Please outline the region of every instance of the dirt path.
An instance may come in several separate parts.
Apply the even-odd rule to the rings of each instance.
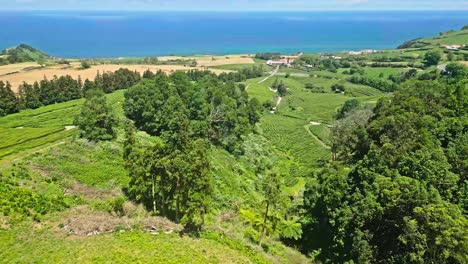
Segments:
[[[278,109],[280,105],[283,98],[279,96],[277,99],[276,108],[277,109]]]
[[[279,65],[275,70],[271,72],[269,76],[266,77],[258,82],[259,84],[264,82],[266,81],[273,76],[277,74],[279,70]],[[254,82],[249,83],[246,87],[246,91],[249,87],[249,86]],[[276,92],[276,91],[270,88],[271,91]]]
[[[316,140],[325,148],[327,149],[331,149],[331,147],[326,144],[318,138],[315,134],[310,131],[309,127],[313,125],[314,124],[307,124],[309,125],[304,125],[304,129]]]
[[[279,66],[277,66],[277,67],[273,72],[272,70],[271,74],[264,79],[258,82],[258,83],[262,83],[264,82],[278,73],[279,69]]]

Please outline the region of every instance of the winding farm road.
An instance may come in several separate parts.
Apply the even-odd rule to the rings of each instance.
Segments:
[[[264,82],[278,73],[279,69],[279,67],[278,65],[276,69],[272,71],[270,75],[264,79],[258,82],[258,83],[262,83]]]
[[[270,75],[263,79],[258,82],[259,84],[264,82],[275,75],[278,74],[279,69],[279,65],[274,71],[270,72]],[[254,82],[250,83],[246,86],[246,91],[249,87],[249,86]],[[270,89],[271,91],[271,88]]]

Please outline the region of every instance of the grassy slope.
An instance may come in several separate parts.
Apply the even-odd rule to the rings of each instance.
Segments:
[[[49,56],[43,52],[27,45],[21,44],[21,45],[3,50],[0,54],[0,56],[7,57],[13,56],[19,61],[25,62],[28,61],[36,61],[41,59],[45,59],[49,58]]]
[[[264,258],[255,254],[253,258],[245,253],[209,239],[196,239],[188,237],[181,237],[176,234],[169,235],[165,234],[153,235],[139,231],[116,234],[105,234],[86,238],[70,236],[55,231],[56,227],[52,226],[43,226],[39,229],[33,225],[5,232],[0,230],[0,259],[8,263],[68,263],[72,260],[81,263],[202,263],[242,263],[267,262]]]
[[[0,258],[9,262],[66,262],[71,259],[76,259],[82,262],[128,262],[141,261],[167,263],[267,263],[267,259],[282,262],[289,256],[304,260],[300,254],[281,245],[275,255],[263,253],[260,248],[255,249],[242,239],[209,233],[200,239],[161,234],[154,236],[142,231],[128,232],[121,234],[102,234],[97,236],[85,237],[67,234],[61,227],[67,220],[67,213],[83,206],[92,208],[96,205],[123,196],[123,191],[128,185],[130,179],[123,165],[122,154],[122,131],[120,127],[117,140],[112,142],[93,143],[74,139],[75,131],[70,131],[63,135],[63,126],[71,124],[74,116],[79,112],[83,100],[68,102],[26,111],[0,119],[6,135],[14,131],[25,131],[29,129],[36,129],[38,134],[51,129],[53,133],[45,136],[47,143],[65,142],[48,148],[35,138],[4,148],[16,150],[1,160],[8,166],[11,159],[21,157],[26,167],[35,176],[29,181],[23,182],[25,187],[39,193],[47,193],[46,188],[34,186],[48,186],[52,184],[60,192],[71,196],[70,209],[43,216],[41,222],[18,221],[14,219],[6,220],[0,216]],[[257,189],[256,176],[244,162],[235,158],[224,150],[213,147],[211,153],[214,181],[213,215],[208,218],[208,227],[213,223],[217,213],[223,214],[224,210],[244,205],[253,206],[261,202]],[[123,91],[108,95],[110,102],[119,116],[123,116],[121,104]],[[14,134],[11,139],[30,138],[29,134]],[[140,141],[151,140],[146,134],[139,133]],[[40,147],[41,151],[28,156]],[[15,129],[19,126],[24,126],[24,129]],[[9,169],[3,169],[4,173],[8,173]],[[5,223],[10,227],[4,230]],[[230,225],[224,222],[223,226]]]
[[[123,195],[121,190],[128,185],[129,178],[124,170],[121,155],[121,130],[119,139],[114,142],[94,145],[81,140],[70,141],[76,130],[64,131],[64,127],[72,124],[73,118],[79,112],[83,99],[27,111],[0,119],[0,136],[10,137],[10,142],[19,138],[27,139],[13,144],[4,143],[0,147],[0,164],[9,164],[11,160],[22,156],[29,164],[30,168],[53,179],[57,179],[61,187],[74,189],[78,184],[82,201],[89,206],[99,201],[102,196],[118,197]],[[101,261],[102,252],[108,250],[107,259],[114,262],[123,261],[150,260],[150,257],[159,257],[161,262],[172,263],[179,263],[184,260],[182,256],[190,256],[191,263],[235,263],[262,262],[264,254],[256,251],[246,250],[246,242],[220,241],[219,237],[215,239],[207,237],[195,240],[189,238],[163,234],[155,236],[140,232],[128,232],[116,235],[110,234],[95,236],[87,238],[65,235],[56,224],[48,227],[45,221],[39,224],[16,226],[7,231],[0,230],[0,244],[1,257],[12,261],[41,262],[48,260],[60,260],[77,256],[82,258],[83,262]],[[260,126],[264,134],[275,147],[286,153],[296,161],[292,175],[309,176],[319,160],[326,160],[330,158],[328,130],[327,125],[311,126],[310,121],[331,123],[336,109],[351,97],[346,95],[332,93],[329,88],[335,83],[345,81],[345,75],[339,73],[321,72],[311,72],[317,77],[278,77],[290,90],[280,106],[278,114],[263,113]],[[247,204],[254,205],[260,202],[255,174],[242,162],[223,150],[212,147],[211,156],[215,186],[213,204],[216,213],[223,214],[224,208],[234,208]],[[259,84],[262,78],[245,81],[250,96],[259,98],[261,102],[276,98],[276,94],[269,89],[275,78]],[[360,100],[373,103],[381,93],[369,87],[344,83],[352,95],[359,96]],[[119,115],[123,115],[121,106],[124,90],[107,96]],[[304,87],[309,83],[323,87],[326,93],[314,93]],[[297,179],[291,191],[299,194],[304,181]],[[49,149],[43,149],[58,142],[67,142]],[[31,156],[26,155],[39,149],[44,151]],[[215,214],[208,221],[209,225],[215,222]],[[88,253],[82,253],[86,249],[93,249]],[[161,246],[155,248],[155,243]],[[62,221],[58,215],[58,222]],[[282,262],[288,262],[283,258]]]
[[[298,163],[295,171],[301,176],[308,176],[319,160],[326,160],[330,158],[330,152],[325,145],[329,145],[328,135],[329,131],[325,124],[319,127],[309,126],[311,121],[331,124],[336,110],[347,100],[355,96],[365,103],[374,103],[378,97],[385,95],[381,92],[368,86],[351,84],[345,81],[346,75],[322,71],[310,72],[312,77],[293,77],[275,76],[262,83],[258,83],[262,78],[247,81],[249,96],[258,98],[262,102],[276,98],[276,94],[269,89],[276,80],[284,82],[288,89],[288,95],[284,97],[276,114],[264,113],[260,126],[265,136],[277,147],[282,151],[290,154]],[[344,82],[347,89],[347,95],[331,93],[331,85]],[[307,83],[323,89],[324,93],[315,93],[305,87]]]
[[[468,45],[468,30],[462,30],[458,31],[447,32],[440,35],[431,37],[423,38],[411,41],[411,45],[406,50],[414,51],[418,51],[418,49],[424,50],[438,48],[442,45]]]
[[[427,43],[432,47],[436,47],[440,45],[444,45],[463,44],[468,44],[468,30],[462,30],[464,31],[460,31],[450,32],[446,33],[441,36],[437,36],[428,38],[425,38],[418,41],[420,42]]]
[[[7,164],[16,158],[29,154],[34,151],[40,150],[46,147],[60,142],[76,133],[76,129],[66,131],[65,126],[72,126],[74,118],[80,111],[81,107],[85,99],[81,99],[43,107],[33,110],[26,110],[19,113],[0,118],[0,153],[0,167]],[[123,95],[124,91],[119,91],[112,94],[107,95],[108,101],[120,115],[123,111],[120,106],[123,101]]]

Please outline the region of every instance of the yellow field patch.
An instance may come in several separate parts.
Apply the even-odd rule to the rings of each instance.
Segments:
[[[208,67],[224,65],[239,64],[254,64],[255,62],[252,55],[244,54],[240,54],[236,55],[224,55],[212,56],[208,55],[192,56],[170,56],[158,57],[159,61],[180,60],[196,60],[198,67]]]
[[[105,65],[97,65],[85,70],[80,70],[73,67],[67,67],[67,65],[57,65],[50,67],[8,75],[0,76],[0,81],[9,82],[12,86],[13,91],[17,92],[19,85],[25,82],[31,84],[37,81],[43,80],[44,78],[51,79],[55,76],[59,77],[62,76],[69,75],[76,79],[80,76],[83,81],[87,79],[93,80],[99,71],[100,73],[107,72],[113,72],[121,68],[126,68],[132,71],[136,71],[142,73],[148,69],[154,72],[161,70],[167,73],[170,73],[179,70],[189,70],[196,69],[203,70],[203,67],[188,67],[181,65],[129,65],[107,64]],[[231,72],[227,70],[209,69],[213,72],[217,74],[224,72]],[[6,65],[11,67],[18,64]]]
[[[21,63],[6,65],[0,66],[0,75],[3,75],[15,72],[19,72],[25,69],[26,68],[32,67],[36,67],[41,66],[35,62],[24,62],[26,63]]]

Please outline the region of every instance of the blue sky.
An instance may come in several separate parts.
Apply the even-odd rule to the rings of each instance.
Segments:
[[[468,0],[229,0],[124,0],[0,0],[0,10],[146,10],[144,11],[157,10],[212,11],[212,10],[235,11],[271,11],[282,10],[286,11],[301,10],[413,10],[468,10]]]

